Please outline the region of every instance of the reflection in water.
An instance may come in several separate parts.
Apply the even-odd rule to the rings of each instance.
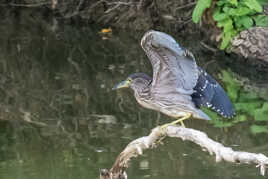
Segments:
[[[165,123],[168,118],[158,113],[140,107],[129,90],[117,91],[111,91],[112,86],[123,79],[129,74],[135,72],[145,72],[151,75],[151,67],[139,45],[140,34],[133,37],[127,33],[115,32],[110,36],[104,38],[96,31],[100,28],[92,27],[75,27],[67,25],[63,25],[56,30],[46,22],[40,22],[25,13],[21,20],[4,19],[0,28],[1,35],[0,54],[0,125],[0,178],[28,178],[98,178],[100,168],[109,168],[118,154],[131,140],[149,133],[154,126]],[[184,142],[173,139],[166,139],[165,145],[147,152],[143,156],[133,160],[128,172],[130,178],[218,178],[258,178],[258,172],[254,167],[240,166],[223,163],[216,164],[215,159],[190,142]],[[255,136],[249,134],[249,123],[242,123],[226,130],[213,127],[204,121],[192,120],[186,122],[187,126],[205,131],[216,140],[228,145],[236,145],[235,149],[241,149],[266,153],[267,147],[262,144],[267,142],[267,137],[261,135]],[[216,57],[203,51],[196,46],[189,44],[197,37],[188,37],[187,41],[181,39],[183,46],[190,47],[199,58],[198,62],[200,66],[206,65],[208,59],[213,61]],[[208,70],[216,77],[220,69],[225,67],[221,60],[220,64],[213,62]]]

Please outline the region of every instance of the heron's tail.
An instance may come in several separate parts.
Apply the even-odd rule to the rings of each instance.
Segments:
[[[193,113],[193,117],[199,119],[207,120],[211,120],[209,116],[202,111],[198,109],[198,110],[195,111],[195,113]]]

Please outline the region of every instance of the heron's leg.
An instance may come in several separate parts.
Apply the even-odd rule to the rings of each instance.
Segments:
[[[165,124],[161,127],[164,128],[168,126],[178,124],[176,123],[181,123],[181,126],[184,127],[185,127],[184,123],[182,122],[187,119],[188,119],[193,115],[191,113],[187,113],[187,115],[181,118],[170,123],[166,124]]]
[[[170,123],[165,124],[161,126],[162,131],[163,130],[167,127],[171,125],[174,125],[178,123],[181,123],[181,126],[184,127],[185,127],[184,123],[183,122],[184,120],[189,119],[192,115],[192,113],[187,113],[186,116],[183,117]],[[164,136],[163,136],[155,143],[160,144],[161,144],[163,139],[166,137]]]

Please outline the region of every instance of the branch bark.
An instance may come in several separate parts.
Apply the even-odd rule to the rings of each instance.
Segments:
[[[240,151],[235,151],[231,149],[233,148],[223,146],[222,144],[212,140],[203,132],[196,130],[188,128],[177,126],[168,126],[164,131],[161,127],[157,127],[153,129],[151,133],[147,136],[142,137],[135,140],[128,144],[124,150],[120,153],[111,169],[109,170],[103,168],[100,172],[100,179],[127,179],[126,169],[131,158],[136,157],[142,154],[145,149],[153,148],[157,146],[156,144],[166,136],[171,137],[181,138],[182,140],[186,140],[194,142],[211,155],[216,155],[216,162],[225,161],[233,163],[246,164],[254,164],[261,169],[260,170],[261,175],[265,175],[265,170],[268,166],[268,157],[262,154],[258,154]]]

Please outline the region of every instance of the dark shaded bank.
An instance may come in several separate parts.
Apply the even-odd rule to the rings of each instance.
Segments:
[[[2,9],[1,14],[6,17],[12,14],[19,16],[20,12],[26,9],[34,9],[42,13],[41,17],[46,18],[47,16],[51,16],[55,17],[54,23],[55,28],[59,21],[63,20],[75,23],[80,22],[94,24],[101,24],[107,27],[113,27],[121,29],[127,29],[129,33],[144,32],[150,29],[155,29],[169,33],[184,35],[189,35],[198,34],[203,37],[201,40],[203,46],[214,52],[218,51],[221,41],[221,29],[218,28],[212,18],[213,11],[207,10],[202,18],[202,23],[194,24],[192,20],[192,12],[197,3],[197,0],[170,0],[166,1],[158,0],[129,0],[123,1],[113,0],[109,1],[105,0],[93,0],[89,1],[83,0],[48,0],[44,1],[34,0],[22,0],[20,1],[6,1],[1,4]],[[241,60],[266,66],[268,62],[268,47],[266,41],[268,34],[268,29],[260,27],[256,28],[255,27],[244,31],[232,42],[233,46],[232,52],[236,53]],[[263,6],[263,13],[267,15],[267,6]]]
[[[157,0],[145,0],[117,1],[113,0],[109,1],[103,0],[91,0],[93,1],[77,0],[47,0],[41,2],[37,0],[29,1],[24,0],[20,1],[10,1],[0,5],[7,10],[2,14],[8,14],[11,9],[13,12],[18,13],[26,8],[37,9],[47,14],[46,15],[52,14],[60,18],[72,20],[82,19],[88,21],[86,22],[115,26],[122,28],[126,28],[134,30],[145,31],[152,28],[163,28],[161,29],[176,31],[184,29],[184,25],[190,24],[192,10],[196,3],[194,0],[163,1]]]

